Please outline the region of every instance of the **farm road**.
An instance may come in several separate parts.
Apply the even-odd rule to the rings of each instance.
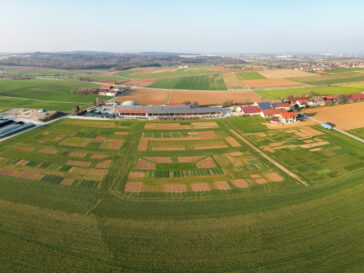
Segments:
[[[259,149],[239,134],[233,129],[229,130],[237,137],[240,139],[257,152],[263,157],[274,165],[293,178],[306,187],[308,187],[308,184],[295,174],[273,159]]]

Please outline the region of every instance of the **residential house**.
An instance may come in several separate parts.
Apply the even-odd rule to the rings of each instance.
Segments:
[[[353,94],[348,96],[348,100],[351,102],[355,102],[362,101],[364,100],[364,95],[363,93],[359,93],[357,94]]]
[[[283,114],[282,112],[280,119],[281,123],[285,124],[294,123],[297,121],[298,114],[294,112],[284,112]]]
[[[256,103],[257,107],[258,105],[260,109],[263,110],[272,109],[272,107],[270,103],[271,102],[260,102]]]
[[[307,106],[306,104],[308,103],[308,98],[306,97],[296,97],[294,98],[287,98],[286,100],[291,106],[295,106],[296,105],[301,108],[303,108]]]
[[[244,106],[239,108],[241,109],[240,111],[245,115],[260,115],[261,111],[261,108],[258,106]]]
[[[267,110],[262,110],[261,115],[263,118],[267,118],[280,117],[283,112],[287,112],[285,110],[281,109],[265,109]]]

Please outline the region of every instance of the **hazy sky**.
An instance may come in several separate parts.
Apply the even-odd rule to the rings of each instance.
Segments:
[[[364,0],[358,0],[230,0],[185,0],[181,1],[165,0],[90,0],[86,1],[76,0],[0,0],[0,52],[62,51],[81,50],[111,51],[118,52],[163,51],[173,52],[230,53],[325,52],[364,52]]]

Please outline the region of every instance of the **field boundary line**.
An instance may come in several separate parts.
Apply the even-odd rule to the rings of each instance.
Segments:
[[[95,205],[88,210],[86,214],[87,216],[91,214],[91,212],[95,210],[102,202],[103,200],[102,199],[98,199]]]
[[[298,176],[279,163],[269,156],[263,152],[254,145],[247,140],[233,129],[231,129],[230,132],[232,133],[241,140],[249,146],[267,160],[284,172],[293,178],[306,187],[309,185]]]
[[[27,100],[43,102],[60,103],[66,103],[73,104],[77,104],[77,102],[57,101],[47,100],[43,100],[28,98],[17,97],[9,96],[0,95],[0,97],[15,99],[23,100]]]

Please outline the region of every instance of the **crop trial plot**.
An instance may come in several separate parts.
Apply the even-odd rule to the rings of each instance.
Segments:
[[[347,141],[344,136],[341,136],[331,131],[325,131],[316,125],[315,127],[306,127],[291,129],[271,131],[264,133],[246,135],[247,139],[253,143],[263,151],[269,154],[300,176],[306,180],[315,183],[324,182],[337,177],[348,175],[354,171],[364,170],[364,152],[356,147],[356,142]],[[276,177],[271,175],[272,180]]]
[[[136,153],[136,161],[128,176],[125,187],[125,192],[158,192],[173,193],[223,191],[248,188],[257,185],[285,181],[284,175],[259,156],[253,153],[250,148],[233,137],[225,127],[215,122],[176,122],[174,123],[147,123],[140,137]]]
[[[46,128],[32,132],[32,135],[25,140],[22,145],[15,145],[8,149],[1,152],[0,171],[0,176],[7,176],[37,181],[44,183],[57,184],[68,186],[75,186],[93,189],[99,187],[108,173],[113,161],[112,159],[120,152],[129,132],[129,124],[126,123],[71,120],[63,120]]]

